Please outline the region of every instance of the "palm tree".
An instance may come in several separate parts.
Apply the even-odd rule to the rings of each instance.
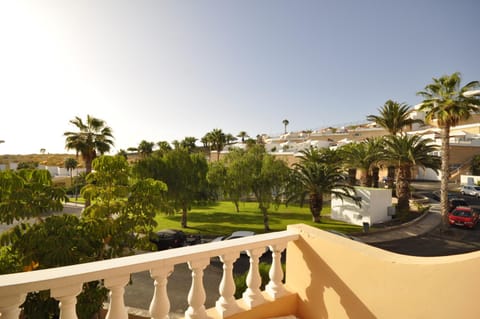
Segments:
[[[219,160],[220,154],[224,147],[227,143],[226,134],[220,129],[213,129],[212,131],[207,133],[202,139],[202,142],[208,146],[211,149],[215,150],[217,153],[217,161]]]
[[[321,222],[321,212],[323,208],[323,200],[324,194],[333,194],[341,198],[351,198],[357,201],[354,188],[347,183],[347,177],[342,171],[339,162],[331,162],[318,160],[317,154],[312,154],[311,150],[307,150],[300,158],[300,162],[293,165],[292,177],[288,188],[289,197],[287,203],[298,198],[303,205],[304,200],[308,197],[310,211],[312,215],[313,222],[317,223]]]
[[[366,120],[374,122],[384,128],[388,130],[391,135],[394,135],[402,131],[404,127],[416,123],[423,123],[423,121],[419,119],[414,119],[410,118],[411,113],[412,111],[408,105],[404,103],[399,103],[388,99],[382,107],[378,109],[380,115],[368,115]]]
[[[433,144],[433,141],[429,139],[423,139],[418,135],[408,135],[404,134],[400,135],[392,135],[385,138],[385,157],[394,164],[397,170],[396,187],[396,193],[398,201],[397,208],[401,213],[409,210],[410,188],[410,182],[412,178],[412,170],[415,168],[430,168],[436,170],[440,167],[440,158],[430,154],[437,150],[437,146]]]
[[[247,133],[248,132],[242,131],[240,131],[238,135],[236,136],[240,138],[241,138],[242,143],[246,142],[245,141],[245,138],[248,138],[249,137]]]
[[[85,124],[79,116],[69,122],[79,128],[79,132],[65,132],[64,135],[66,138],[65,146],[67,150],[75,150],[77,155],[80,154],[85,163],[86,173],[91,172],[92,166],[92,161],[96,158],[98,154],[102,155],[110,151],[110,148],[114,145],[112,131],[103,120],[95,118],[87,114],[87,119]]]
[[[286,119],[285,118],[282,122],[284,126],[284,132],[286,135],[287,131],[287,126],[289,125],[289,121]]]
[[[378,184],[378,176],[374,179],[374,174],[378,169],[379,163],[381,163],[384,158],[384,147],[380,138],[369,138],[360,143],[351,143],[341,147],[340,150],[342,154],[342,160],[348,168],[354,168],[364,172],[360,180],[360,185],[366,187],[373,187]]]
[[[153,152],[153,148],[155,144],[154,142],[149,142],[145,140],[142,140],[139,144],[137,148],[138,153],[140,154],[142,158],[144,158],[152,154]]]
[[[426,113],[426,121],[431,122],[436,121],[437,126],[441,129],[441,211],[444,229],[448,226],[448,183],[450,174],[449,170],[450,160],[450,150],[449,146],[450,128],[459,124],[460,121],[470,119],[471,113],[478,112],[480,105],[480,100],[478,96],[470,95],[465,93],[480,87],[480,81],[472,81],[461,88],[461,75],[458,71],[450,75],[445,75],[439,78],[433,78],[433,83],[426,85],[424,90],[416,93],[424,99],[419,110]]]
[[[78,165],[78,161],[74,158],[68,157],[70,158],[66,158],[64,162],[64,165],[68,172],[70,172],[71,181],[71,185],[73,185],[73,169],[75,169]]]
[[[196,144],[197,138],[193,137],[185,137],[180,143],[182,147],[190,153],[192,153],[196,148]]]

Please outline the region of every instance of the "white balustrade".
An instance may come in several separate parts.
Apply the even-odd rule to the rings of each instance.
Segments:
[[[264,298],[260,289],[261,283],[261,277],[259,271],[259,259],[261,255],[265,252],[265,248],[257,248],[255,249],[248,249],[247,253],[250,258],[250,265],[248,274],[246,280],[247,288],[242,297],[249,310],[265,302],[265,298]]]
[[[105,319],[128,319],[128,313],[124,301],[124,288],[130,279],[130,275],[124,275],[111,278],[106,278],[104,282],[105,287],[110,290],[110,302],[107,314]]]
[[[203,275],[205,267],[210,264],[210,259],[200,259],[202,260],[189,261],[188,264],[189,268],[192,272],[192,282],[190,290],[188,296],[188,300],[189,306],[185,314],[185,318],[190,319],[202,319],[207,318],[206,311],[204,304],[206,299],[206,295],[203,283]]]
[[[219,315],[223,318],[234,314],[240,311],[240,309],[236,303],[234,296],[236,288],[235,283],[233,277],[233,263],[237,260],[239,256],[238,251],[233,253],[225,254],[220,256],[220,260],[222,261],[223,265],[223,273],[219,288],[220,298],[216,302],[216,309]]]
[[[51,289],[51,296],[59,301],[60,315],[60,319],[77,319],[76,308],[77,299],[76,298],[82,291],[82,283],[74,285],[64,287],[56,288]]]
[[[286,290],[282,282],[284,275],[281,262],[281,254],[285,249],[287,244],[283,243],[269,246],[272,253],[272,264],[270,269],[269,274],[270,281],[265,288],[268,294],[274,299],[276,299],[286,294]]]
[[[270,246],[273,253],[272,269],[270,273],[270,282],[267,288],[268,292],[275,298],[281,295],[285,291],[282,283],[283,275],[279,257],[289,241],[296,240],[300,235],[291,231],[283,231],[221,242],[217,242],[119,258],[56,268],[4,275],[0,275],[0,318],[5,319],[19,319],[20,306],[25,301],[26,293],[50,289],[52,297],[60,301],[61,319],[76,319],[75,305],[83,283],[98,280],[104,280],[104,286],[110,290],[110,302],[106,319],[127,319],[128,315],[124,300],[124,291],[132,273],[148,270],[155,282],[155,291],[149,308],[152,319],[169,319],[170,303],[167,293],[168,276],[172,273],[174,265],[187,262],[192,273],[192,284],[187,298],[189,306],[185,313],[185,319],[207,319],[205,305],[206,295],[203,283],[204,270],[212,257],[220,256],[223,266],[223,276],[219,287],[220,297],[215,304],[218,314],[223,318],[240,311],[234,298],[235,287],[233,279],[233,264],[241,251],[246,250],[250,258],[250,266],[247,278],[247,290],[243,295],[243,300],[250,309],[265,302],[260,288],[261,280],[258,268],[259,258],[265,251],[265,247]]]
[[[173,264],[163,264],[162,266],[154,269],[150,270],[150,274],[154,281],[154,287],[155,285],[154,294],[149,309],[150,315],[152,319],[168,319],[169,315],[168,314],[170,310],[170,302],[168,297],[167,290],[168,276],[172,273],[174,268]]]
[[[20,294],[16,295],[4,296],[0,297],[0,315],[2,319],[18,319],[21,311],[20,306],[25,300],[26,294]]]

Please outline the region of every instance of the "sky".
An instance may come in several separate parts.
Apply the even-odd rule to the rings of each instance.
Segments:
[[[29,0],[1,0],[0,5],[0,138],[0,154],[32,154],[44,149],[49,153],[66,153],[64,132],[77,130],[69,121],[78,116],[84,119],[89,115],[102,119],[113,129],[115,144],[112,153],[138,145],[142,140],[154,142],[180,140],[188,136],[200,138],[216,127],[235,136],[242,130],[254,137],[258,134],[278,135],[284,131],[283,120],[289,120],[288,131],[316,130],[330,126],[343,126],[365,122],[367,115],[378,114],[378,109],[389,99],[414,105],[422,101],[416,94],[435,78],[458,71],[462,74],[463,84],[480,79],[480,1],[476,0],[195,0]]]

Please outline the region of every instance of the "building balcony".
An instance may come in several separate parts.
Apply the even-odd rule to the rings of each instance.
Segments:
[[[76,298],[85,282],[103,280],[104,285],[110,292],[106,319],[127,319],[128,315],[124,300],[124,288],[129,282],[131,274],[148,270],[154,281],[154,290],[149,310],[149,318],[169,319],[170,305],[167,287],[169,277],[176,264],[188,263],[191,274],[190,292],[184,298],[189,302],[183,318],[200,319],[206,318],[253,319],[271,318],[290,315],[305,319],[334,318],[476,318],[475,301],[480,281],[477,273],[480,268],[480,252],[444,257],[414,257],[395,254],[304,225],[290,225],[286,231],[264,234],[235,240],[198,245],[84,264],[0,276],[0,318],[19,319],[20,307],[28,292],[50,290],[51,296],[60,301],[60,319],[77,319],[75,311]],[[203,271],[214,257],[219,257],[223,265],[223,275],[218,289],[220,296],[213,308],[205,309],[206,293],[203,282]],[[250,259],[249,273],[246,280],[247,289],[240,300],[234,298],[233,264],[244,251]],[[269,273],[270,281],[263,292],[259,289],[261,281],[258,269],[259,259],[267,247],[272,253],[272,265]],[[281,253],[286,250],[286,278],[283,284],[284,275],[281,264]]]

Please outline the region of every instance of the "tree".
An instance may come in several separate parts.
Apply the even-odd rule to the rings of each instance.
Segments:
[[[354,168],[362,171],[362,176],[360,179],[360,185],[366,187],[374,187],[375,183],[378,187],[378,176],[374,180],[374,172],[378,171],[378,166],[384,159],[384,147],[382,141],[384,140],[377,138],[369,138],[359,143],[351,143],[343,146],[339,149],[342,155],[342,160],[346,167],[350,168]]]
[[[157,143],[158,149],[158,151],[163,154],[164,153],[168,152],[168,151],[172,150],[172,148],[170,144],[166,141],[160,141]]]
[[[71,180],[71,186],[73,183],[73,169],[75,169],[78,165],[78,161],[74,158],[70,157],[65,159],[64,164],[65,167],[70,174]]]
[[[67,200],[64,189],[53,185],[50,174],[48,170],[23,169],[17,172],[10,170],[0,172],[0,223],[12,224],[15,221],[21,221],[31,218],[43,219],[41,214],[52,211],[60,211],[64,208],[62,202]]]
[[[411,119],[411,113],[412,111],[408,105],[404,103],[399,103],[388,99],[382,107],[378,109],[380,115],[368,115],[366,120],[374,122],[384,128],[388,130],[391,135],[394,135],[402,131],[404,127],[416,123],[423,123],[423,121],[419,119]]]
[[[207,133],[202,139],[202,142],[208,147],[212,150],[215,150],[217,153],[217,161],[218,161],[220,157],[220,153],[223,149],[227,142],[226,136],[224,132],[220,129],[213,129],[212,131]]]
[[[412,178],[412,170],[415,168],[429,168],[437,170],[440,166],[440,160],[437,156],[431,155],[437,148],[430,139],[423,139],[418,135],[409,135],[404,134],[400,135],[395,135],[387,136],[385,140],[385,157],[394,164],[397,170],[396,187],[396,193],[398,200],[397,209],[401,212],[409,212],[410,187],[410,182]]]
[[[152,154],[153,152],[153,148],[155,144],[156,143],[145,141],[147,140],[142,140],[138,146],[137,149],[141,157],[146,157]]]
[[[246,138],[248,138],[249,137],[247,133],[248,132],[242,131],[241,130],[237,136],[237,137],[241,138],[241,142],[244,143]]]
[[[477,155],[473,157],[471,161],[471,174],[474,175],[480,175],[480,155]]]
[[[193,137],[185,137],[180,143],[181,147],[188,151],[186,152],[192,153],[196,148],[196,144],[197,138]]]
[[[310,151],[303,151],[299,162],[294,164],[287,193],[288,195],[287,203],[297,199],[302,205],[306,197],[308,200],[313,222],[317,223],[321,223],[321,212],[323,209],[323,204],[324,194],[333,194],[341,198],[351,198],[356,200],[354,187],[347,183],[347,177],[342,171],[338,161],[333,161],[325,160],[330,157],[322,157],[320,152],[314,154]]]
[[[285,189],[286,181],[288,177],[289,169],[287,165],[282,161],[267,153],[266,152],[263,146],[255,146],[250,148],[246,154],[246,159],[248,166],[252,171],[252,180],[251,188],[259,205],[259,208],[263,216],[264,230],[266,232],[270,231],[268,214],[268,210],[272,204],[279,205],[281,197],[284,193]]]
[[[81,191],[83,197],[92,201],[92,205],[84,209],[82,215],[90,231],[102,239],[102,246],[98,253],[96,260],[121,256],[134,251],[125,249],[131,249],[140,246],[147,246],[146,239],[156,225],[154,218],[157,211],[165,207],[165,195],[168,187],[162,182],[149,179],[140,179],[130,184],[130,168],[123,156],[102,156],[95,159],[93,163],[94,171],[87,175],[87,184]]]
[[[80,154],[85,163],[86,174],[90,173],[92,168],[92,161],[96,158],[98,154],[102,155],[110,151],[110,148],[114,145],[112,131],[103,120],[95,118],[87,114],[87,119],[85,123],[79,116],[69,122],[79,128],[79,132],[65,132],[64,135],[66,139],[65,146],[67,150],[75,150],[78,156]]]
[[[287,126],[289,125],[289,121],[286,119],[285,118],[282,122],[284,126],[284,133],[287,134]]]
[[[233,149],[220,161],[212,162],[209,166],[207,177],[208,181],[222,191],[224,196],[225,196],[234,203],[237,212],[239,212],[239,201],[251,192],[252,186],[253,173],[251,163],[247,160],[246,151],[241,149]]]
[[[189,154],[185,149],[178,148],[163,154],[155,154],[152,156],[141,160],[136,163],[133,169],[136,176],[142,178],[151,178],[164,182],[168,188],[166,195],[170,206],[174,211],[181,211],[182,215],[181,224],[182,229],[187,227],[187,215],[193,203],[200,200],[204,200],[207,187],[207,181],[206,176],[208,168],[207,162],[201,154],[195,153]],[[170,212],[167,206],[163,211]]]
[[[461,74],[457,72],[450,75],[445,75],[438,78],[433,78],[433,83],[427,85],[423,90],[416,93],[424,99],[419,110],[426,113],[426,122],[436,122],[441,131],[441,196],[441,210],[443,225],[444,228],[448,227],[448,185],[450,174],[450,149],[449,140],[451,127],[458,125],[463,120],[470,118],[471,114],[478,111],[480,104],[480,98],[477,96],[472,96],[464,93],[480,87],[480,81],[472,81],[461,88]]]

